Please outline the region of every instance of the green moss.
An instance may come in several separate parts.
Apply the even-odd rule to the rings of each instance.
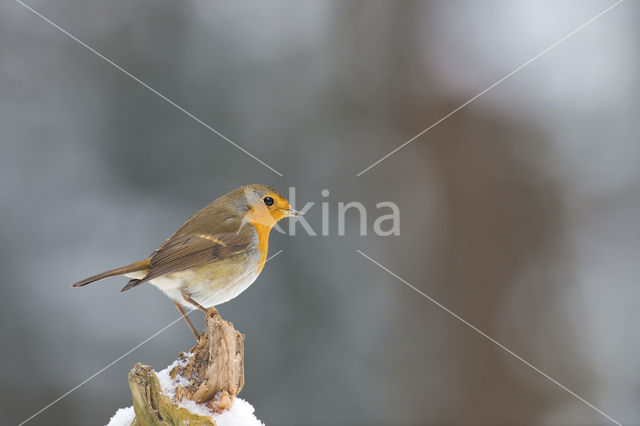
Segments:
[[[157,376],[150,366],[142,364],[136,364],[129,374],[129,382],[133,399],[133,403],[136,416],[132,426],[152,426],[161,425],[184,426],[215,426],[215,422],[211,418],[194,414],[184,408],[179,407],[170,400],[170,398],[163,394]]]

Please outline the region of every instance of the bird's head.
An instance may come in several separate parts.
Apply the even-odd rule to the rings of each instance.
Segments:
[[[292,209],[288,200],[274,189],[264,185],[255,184],[243,187],[245,196],[248,204],[248,209],[246,216],[251,223],[272,227],[281,219],[285,217],[298,216],[304,215],[302,212]]]

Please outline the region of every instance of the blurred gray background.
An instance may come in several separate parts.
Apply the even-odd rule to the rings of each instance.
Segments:
[[[321,189],[330,189],[331,237],[271,235],[270,254],[283,249],[248,291],[219,309],[246,337],[246,385],[241,395],[267,425],[417,424],[568,425],[612,423],[355,252],[358,248],[469,321],[625,425],[640,424],[639,298],[640,190],[638,2],[628,0],[361,177],[357,173],[606,8],[614,1],[178,1],[30,1],[34,8],[284,174],[276,175],[12,0],[0,2],[1,267],[0,329],[2,345],[0,417],[5,425],[20,422],[176,318],[171,301],[150,285],[120,294],[125,279],[114,278],[80,289],[71,289],[72,281],[146,256],[198,208],[242,184],[265,183],[283,191],[296,186],[298,207],[315,200],[308,222],[319,232]],[[29,424],[103,425],[118,408],[131,404],[126,375],[137,361],[162,369],[194,342],[188,328],[179,322],[32,420]],[[377,201],[394,201],[402,209],[400,237],[358,236],[358,216],[349,214],[346,237],[336,236],[336,202],[358,200],[369,207],[371,231]],[[201,313],[191,315],[202,326]]]

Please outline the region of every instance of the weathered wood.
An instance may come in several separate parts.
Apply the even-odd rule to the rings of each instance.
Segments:
[[[222,319],[214,307],[208,311],[206,320],[207,326],[198,343],[192,352],[193,355],[185,366],[176,366],[170,375],[178,374],[189,381],[189,385],[178,391],[178,398],[187,398],[200,403],[207,403],[213,401],[216,396],[222,396],[220,403],[224,406],[225,393],[232,400],[241,390],[244,384],[244,335],[234,329],[233,324]],[[212,409],[225,408],[213,406]]]
[[[156,425],[216,425],[211,417],[195,414],[178,405],[188,400],[205,405],[215,413],[231,408],[234,398],[241,390],[244,384],[244,335],[234,329],[232,324],[222,319],[214,307],[208,312],[206,318],[206,327],[197,344],[189,354],[181,354],[178,365],[170,371],[169,375],[175,385],[175,395],[166,395],[163,391],[157,376],[150,366],[138,364],[129,372],[129,381],[136,415],[133,425],[137,426]]]
[[[163,393],[157,377],[155,373],[149,365],[137,364],[129,374],[129,380],[133,401],[134,408],[136,415],[132,426],[151,426],[160,425],[165,426],[192,425],[215,426],[215,422],[211,418],[194,414],[184,408],[179,407],[167,396]]]

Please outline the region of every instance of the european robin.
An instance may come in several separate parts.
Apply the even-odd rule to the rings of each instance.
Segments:
[[[148,258],[95,275],[75,283],[72,287],[79,287],[107,277],[122,275],[131,278],[121,291],[125,291],[148,282],[160,289],[171,298],[198,340],[199,335],[183,309],[195,307],[203,311],[232,299],[248,288],[256,279],[262,270],[267,258],[269,234],[273,226],[283,217],[303,215],[300,211],[293,210],[286,198],[268,186],[255,184],[241,187],[217,199],[192,216]]]

